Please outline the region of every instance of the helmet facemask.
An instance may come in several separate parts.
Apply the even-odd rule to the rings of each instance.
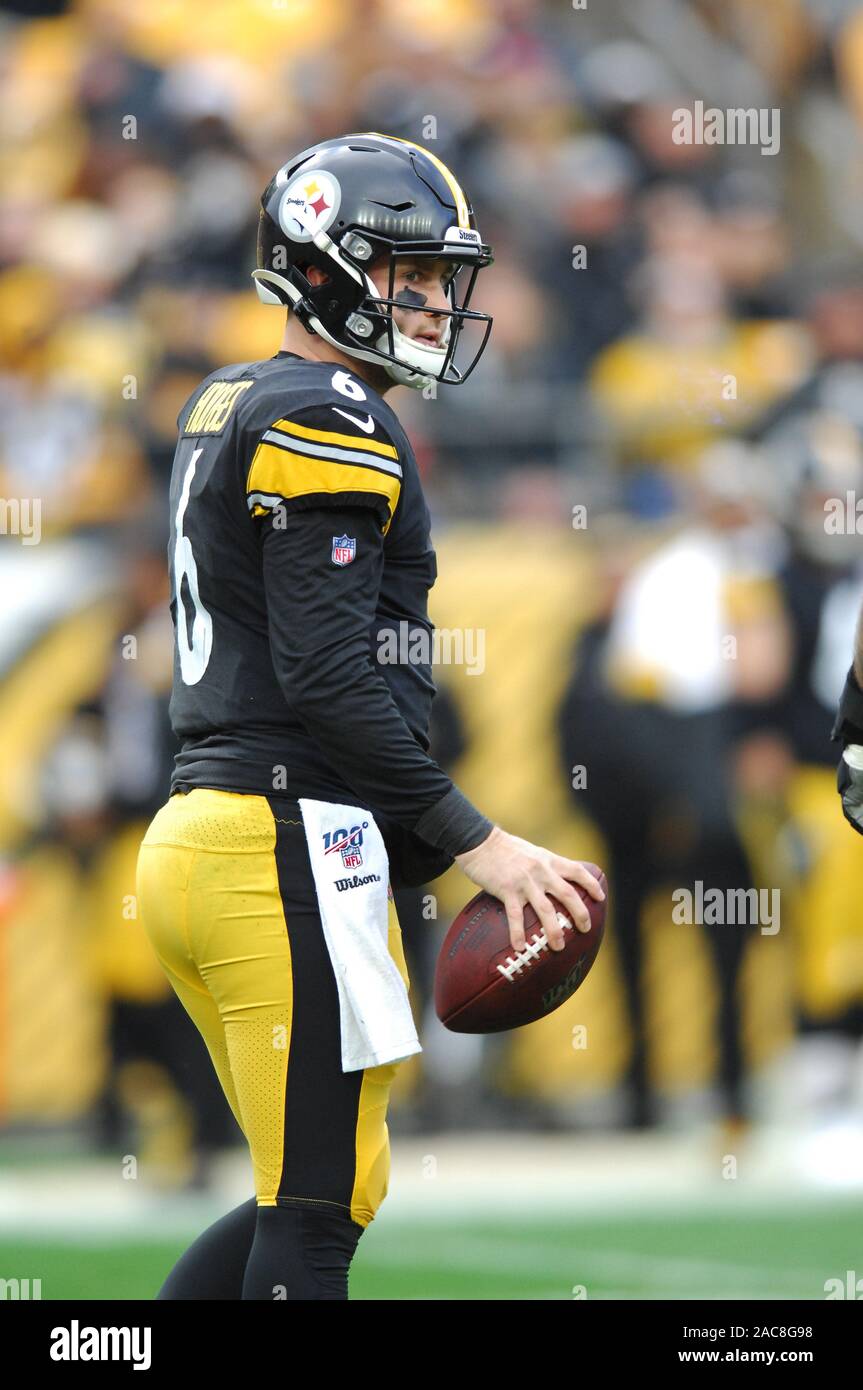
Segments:
[[[350,352],[367,347],[374,355],[356,352],[368,360],[378,360],[392,378],[402,384],[422,388],[430,379],[458,385],[467,379],[483,352],[492,324],[491,316],[469,308],[479,269],[488,262],[484,257],[464,252],[454,253],[448,245],[388,241],[382,250],[388,257],[388,281],[385,294],[378,289],[369,275],[365,276],[369,292],[355,311],[347,316],[345,323],[346,350]],[[437,307],[426,312],[445,322],[438,347],[409,336],[398,327],[393,311],[397,309],[423,313],[428,296],[406,287],[395,293],[395,282],[399,263],[420,261],[424,259],[451,261],[452,271],[446,285],[448,308]],[[455,366],[454,358],[462,328],[469,322],[484,324],[485,330],[479,345],[464,369]],[[458,301],[459,275],[469,266],[470,272],[462,298]],[[349,233],[347,240],[351,246],[358,240],[367,243],[367,237]]]
[[[475,251],[444,242],[399,241],[360,229],[345,232],[336,245],[325,232],[317,232],[308,244],[309,263],[318,266],[329,278],[315,287],[295,264],[282,273],[259,269],[253,272],[260,299],[267,303],[283,303],[293,308],[299,322],[348,355],[381,365],[394,381],[420,390],[433,380],[459,385],[467,379],[484,350],[492,325],[491,315],[468,308],[479,270],[493,261],[489,248],[477,243]],[[405,288],[395,295],[395,278],[400,260],[447,259],[455,266],[447,285],[448,309],[436,308],[430,313],[447,320],[439,347],[414,340],[400,330],[393,316],[393,308],[420,310],[427,297]],[[453,359],[462,329],[467,321],[486,325],[482,340],[464,371],[456,366]],[[367,269],[384,255],[388,256],[388,293],[380,293]],[[259,242],[259,258],[274,264],[278,243],[262,248],[266,230],[263,215]],[[461,304],[456,298],[458,274],[465,268],[471,269]],[[271,221],[270,228],[282,237]]]

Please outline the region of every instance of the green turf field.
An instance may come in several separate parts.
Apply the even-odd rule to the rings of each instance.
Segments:
[[[678,1299],[823,1299],[826,1278],[844,1278],[847,1270],[863,1271],[863,1210],[858,1199],[785,1210],[644,1216],[606,1217],[563,1221],[523,1219],[512,1225],[503,1219],[378,1222],[361,1240],[351,1273],[352,1299],[573,1299],[574,1287],[584,1285],[587,1298]],[[48,1240],[18,1236],[0,1240],[0,1274],[42,1279],[42,1299],[151,1299],[164,1275],[188,1243],[186,1239]]]

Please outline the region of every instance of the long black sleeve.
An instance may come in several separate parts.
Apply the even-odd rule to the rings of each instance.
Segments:
[[[277,513],[262,520],[262,551],[271,654],[277,678],[289,704],[350,788],[377,813],[451,856],[475,847],[489,834],[494,825],[469,802],[421,745],[401,714],[376,658],[372,643],[384,558],[381,519],[373,507],[330,506]],[[355,558],[345,565],[332,563],[333,539],[345,533],[356,541]]]

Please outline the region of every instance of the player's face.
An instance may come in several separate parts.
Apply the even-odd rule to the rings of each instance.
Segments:
[[[421,303],[413,296],[424,296],[424,301],[420,307],[393,308],[393,318],[400,331],[408,337],[438,346],[446,325],[446,318],[436,314],[434,310],[450,308],[446,288],[455,268],[452,262],[444,259],[429,260],[420,258],[414,261],[397,262],[392,297],[403,299],[406,305]],[[385,296],[389,293],[389,261],[385,258],[369,269],[369,274],[381,294]]]

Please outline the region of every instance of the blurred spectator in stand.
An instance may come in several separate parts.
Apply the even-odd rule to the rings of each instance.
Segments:
[[[652,459],[665,468],[691,470],[705,445],[721,434],[741,430],[759,412],[800,380],[808,365],[806,341],[794,324],[761,320],[735,322],[728,312],[721,279],[709,244],[710,221],[704,209],[683,192],[669,189],[653,194],[645,207],[651,237],[665,246],[641,265],[638,282],[643,314],[637,327],[599,354],[589,380],[612,440],[625,459]],[[705,241],[680,248],[681,238],[690,243],[688,228],[701,224]]]
[[[571,382],[582,380],[598,352],[620,336],[632,324],[633,308],[629,295],[631,273],[641,254],[642,238],[633,211],[634,162],[624,147],[605,136],[583,135],[562,143],[556,152],[549,181],[549,199],[556,213],[546,254],[537,262],[536,272],[552,306],[550,370],[555,379]]]
[[[794,449],[801,422],[812,411],[825,411],[848,420],[856,431],[863,437],[863,268],[858,258],[851,259],[835,258],[801,273],[803,282],[798,294],[798,305],[810,335],[812,359],[805,374],[792,390],[787,390],[752,423],[748,436],[770,445],[780,464],[787,445]]]

